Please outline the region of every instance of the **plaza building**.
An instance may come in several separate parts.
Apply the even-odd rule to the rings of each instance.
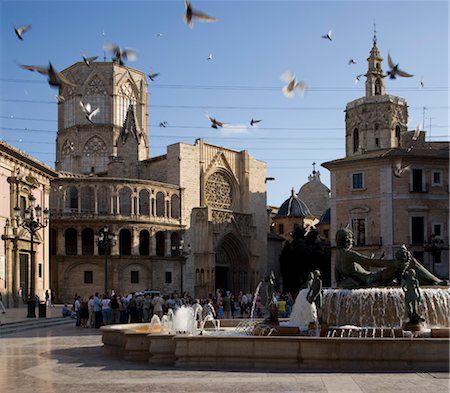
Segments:
[[[59,176],[51,184],[51,249],[52,285],[60,300],[71,300],[75,292],[84,295],[107,290],[123,293],[153,289],[166,293],[187,291],[195,297],[206,297],[217,288],[235,291],[254,289],[267,270],[268,218],[266,203],[266,163],[252,158],[247,151],[237,151],[209,144],[199,138],[193,144],[175,143],[167,146],[166,154],[150,158],[150,138],[148,134],[148,98],[146,74],[114,61],[93,63],[90,67],[80,61],[61,72],[66,78],[76,84],[76,88],[66,85],[59,92],[65,99],[58,104],[58,128],[56,142],[56,166]],[[89,103],[92,110],[100,109],[90,120],[82,110]],[[106,228],[112,236],[106,248],[103,234],[99,235]]]
[[[355,241],[355,249],[368,255],[372,252],[379,256],[384,251],[386,258],[393,258],[397,250],[404,244],[422,264],[437,276],[448,279],[449,269],[448,243],[449,231],[448,225],[449,219],[449,142],[426,142],[424,131],[409,131],[407,127],[408,121],[408,105],[404,98],[387,94],[385,90],[381,55],[374,35],[373,46],[369,54],[365,86],[365,96],[350,102],[346,106],[346,157],[321,164],[331,172],[331,238],[334,244],[335,233],[339,229],[347,226],[352,229]],[[331,266],[334,272],[334,253]]]
[[[31,232],[24,226],[26,214],[33,210],[34,224],[38,221],[45,225],[44,209],[49,207],[50,181],[59,175],[56,171],[20,150],[13,147],[3,141],[0,141],[0,196],[1,200],[0,209],[0,226],[3,231],[1,238],[0,257],[0,291],[2,295],[4,304],[8,307],[17,307],[29,297],[31,292],[38,296],[41,300],[45,299],[45,291],[50,288],[49,241],[49,226],[39,228],[34,225],[35,230]]]

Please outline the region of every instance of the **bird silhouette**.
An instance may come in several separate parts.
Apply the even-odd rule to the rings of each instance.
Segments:
[[[120,65],[124,65],[123,59],[125,60],[134,61],[136,60],[138,55],[136,51],[132,49],[128,48],[124,48],[122,51],[119,46],[113,43],[109,42],[108,42],[103,45],[104,50],[113,54],[113,60],[114,62],[118,62]]]
[[[287,97],[292,98],[294,95],[294,91],[297,90],[300,95],[304,95],[307,89],[307,84],[303,81],[297,81],[295,75],[295,74],[290,71],[286,71],[285,73],[281,75],[281,79],[287,83],[287,85],[282,88],[283,94]]]
[[[166,121],[161,122],[159,123],[159,127],[166,128],[168,126],[168,122]]]
[[[14,27],[15,34],[16,34],[19,40],[23,40],[23,34],[30,30],[31,28],[31,24],[27,24],[29,25],[25,25],[18,27],[19,28]]]
[[[356,61],[354,59],[350,59],[348,62],[348,65],[356,64]]]
[[[412,137],[412,140],[415,141],[419,138],[421,132],[420,130],[422,126],[421,123],[419,123],[416,128]]]
[[[185,13],[184,20],[187,25],[191,28],[193,27],[193,19],[197,19],[198,21],[205,22],[210,22],[217,21],[218,19],[214,17],[208,15],[202,12],[193,9],[189,1],[185,0],[186,11]]]
[[[27,65],[19,64],[19,66],[23,69],[49,76],[48,77],[48,82],[50,86],[60,88],[64,85],[75,87],[77,86],[76,84],[71,82],[54,68],[50,62],[48,67],[35,66],[31,65]]]
[[[424,88],[424,83],[421,79],[420,84],[420,88]]]
[[[207,59],[208,60],[212,60],[213,59],[213,55],[210,53]]]
[[[82,51],[83,55],[83,60],[85,64],[89,67],[91,66],[91,63],[95,61],[98,57],[98,56],[87,57],[85,53],[83,52]]]
[[[250,122],[250,125],[253,126],[258,123],[262,121],[260,120],[255,120],[252,118]]]
[[[148,76],[151,81],[155,81],[153,80],[160,74],[158,73],[153,73],[151,69],[150,72],[148,75]]]
[[[356,76],[355,79],[355,84],[357,84],[360,80],[360,78],[365,74],[360,74]]]
[[[61,103],[65,101],[65,97],[61,95],[57,95],[55,96],[56,98],[58,103]]]
[[[411,167],[411,164],[410,164],[406,166],[402,167],[401,162],[400,160],[399,162],[397,162],[395,167],[393,171],[394,176],[398,178],[400,178],[404,172],[409,171]]]
[[[156,36],[158,37],[162,37],[163,35],[163,33],[157,33]]]
[[[394,65],[394,64],[390,55],[390,52],[388,52],[388,64],[391,69],[387,72],[387,75],[389,75],[390,79],[396,79],[396,75],[403,77],[412,77],[414,76],[410,74],[403,71],[398,68],[399,64]]]
[[[85,115],[86,119],[92,124],[93,124],[92,118],[98,114],[100,110],[101,109],[97,108],[94,110],[92,110],[90,103],[86,103],[85,105],[82,101],[80,101],[80,105],[82,109],[82,111]]]
[[[211,123],[211,127],[216,129],[224,127],[227,123],[221,122],[207,114],[206,115],[206,116],[209,120]]]
[[[327,39],[331,41],[332,41],[332,30],[328,30],[330,31],[325,35],[322,35],[322,38]]]

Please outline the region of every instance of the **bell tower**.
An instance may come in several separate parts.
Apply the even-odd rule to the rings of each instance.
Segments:
[[[382,69],[382,60],[377,44],[376,32],[374,29],[373,45],[368,58],[368,68],[366,73],[365,96],[350,102],[346,105],[346,157],[364,154],[373,151],[400,147],[403,135],[407,130],[408,115],[407,104],[404,98],[387,94],[384,85],[384,75]]]

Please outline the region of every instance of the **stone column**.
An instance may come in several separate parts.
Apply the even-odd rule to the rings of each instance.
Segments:
[[[94,188],[94,214],[97,215],[98,215],[98,189],[97,184]]]
[[[150,230],[150,254],[151,256],[155,256],[156,254],[156,240],[155,231],[152,227]]]

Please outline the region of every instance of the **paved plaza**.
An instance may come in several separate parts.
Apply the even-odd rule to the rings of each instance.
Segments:
[[[24,332],[10,334],[0,337],[0,392],[38,393],[61,392],[67,393],[110,392],[175,392],[228,392],[258,393],[271,392],[315,392],[376,393],[380,392],[411,393],[449,393],[449,373],[356,373],[339,373],[271,372],[183,370],[151,367],[145,363],[132,362],[106,356],[103,352],[100,332],[96,330],[79,328],[71,324],[35,329]]]

